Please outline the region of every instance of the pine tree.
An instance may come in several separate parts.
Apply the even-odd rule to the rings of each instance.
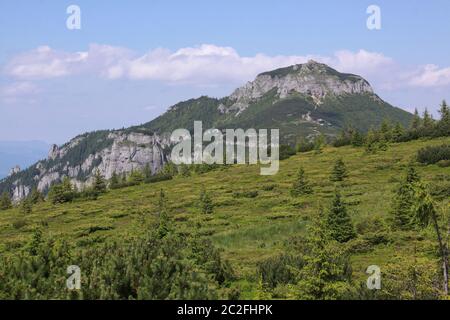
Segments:
[[[334,242],[329,231],[323,211],[321,210],[308,227],[308,230],[303,258],[305,265],[298,271],[298,281],[296,287],[296,298],[304,300],[308,300],[341,299],[345,297],[350,289],[351,271],[349,258],[345,251],[338,243]]]
[[[450,134],[450,109],[445,100],[441,104],[439,112],[440,114],[440,119],[438,123],[438,135],[441,136],[449,136]]]
[[[336,190],[334,199],[331,207],[328,212],[327,217],[327,227],[330,232],[331,237],[335,240],[342,243],[350,240],[356,236],[353,225],[350,217],[347,212],[345,205],[342,201],[340,193]]]
[[[128,178],[126,172],[123,172],[120,177],[119,184],[121,186],[127,186],[128,182]]]
[[[152,172],[149,164],[147,163],[144,168],[143,171],[144,181],[147,182],[151,179],[152,175]]]
[[[32,202],[30,198],[26,198],[21,202],[20,207],[20,211],[25,214],[30,214],[32,211]]]
[[[115,171],[114,171],[110,179],[109,186],[110,189],[116,189],[120,187],[120,185],[119,178]]]
[[[303,136],[298,142],[296,146],[296,152],[302,153],[304,152],[308,152],[314,149],[314,143],[310,141],[307,141]]]
[[[306,178],[304,170],[302,166],[298,171],[296,179],[293,184],[292,187],[291,191],[291,195],[295,197],[302,195],[310,194],[314,193],[307,179]]]
[[[448,297],[449,291],[448,285],[449,279],[449,251],[448,244],[442,236],[438,218],[438,213],[435,207],[434,202],[425,185],[419,182],[415,184],[415,202],[413,208],[413,212],[415,220],[418,224],[420,226],[424,228],[431,224],[432,224],[436,233],[440,257],[442,262],[443,280],[443,290],[446,297]]]
[[[258,285],[256,290],[255,299],[258,300],[268,300],[272,299],[272,295],[271,294],[267,288],[267,286],[263,281],[262,276],[260,276],[258,281]]]
[[[36,188],[38,187],[33,187],[33,188],[29,197],[32,204],[36,204],[44,201],[44,197],[42,193]]]
[[[421,127],[420,131],[422,136],[431,136],[434,128],[434,121],[430,113],[429,113],[427,108],[426,108],[423,114],[422,126]]]
[[[159,226],[157,231],[159,239],[161,239],[165,237],[170,231],[170,222],[167,210],[167,200],[163,189],[161,189],[160,192],[158,203],[158,204]]]
[[[1,196],[0,199],[0,210],[6,210],[12,208],[12,202],[10,196],[8,192],[4,191]]]
[[[212,214],[213,212],[214,207],[211,199],[209,195],[203,187],[200,193],[200,204],[201,212],[204,214]]]
[[[183,163],[181,164],[180,164],[178,168],[179,170],[179,174],[183,177],[189,177],[191,174],[189,166]]]
[[[392,139],[392,129],[391,125],[387,119],[384,119],[381,125],[380,132],[381,140],[384,140],[385,142],[393,140]]]
[[[337,182],[343,181],[344,179],[348,177],[347,169],[346,168],[345,164],[342,159],[343,158],[339,158],[335,163],[330,177],[330,181]]]
[[[93,191],[97,193],[98,194],[106,192],[106,188],[107,188],[105,180],[103,176],[101,175],[100,170],[97,169],[94,175],[94,181],[92,187]]]
[[[41,230],[36,228],[33,232],[32,238],[29,244],[28,245],[28,251],[30,254],[30,255],[34,256],[38,255],[41,246],[43,242],[42,237],[42,232]]]
[[[375,153],[378,149],[379,138],[378,134],[375,130],[371,129],[370,129],[367,134],[365,141],[365,149],[367,153]]]
[[[392,140],[395,142],[400,142],[404,134],[404,129],[401,123],[397,122],[392,131]]]
[[[138,185],[144,182],[144,177],[141,171],[137,170],[132,170],[128,178],[128,180],[129,184],[134,185]]]
[[[317,137],[316,138],[314,142],[314,152],[317,154],[321,153],[324,146],[326,142],[326,139],[323,133],[322,133]]]
[[[69,178],[68,177],[64,177],[62,183],[58,184],[55,184],[50,187],[49,195],[48,196],[52,203],[55,204],[68,202],[73,200],[74,197],[76,192]]]
[[[417,132],[420,128],[422,125],[422,120],[419,115],[417,108],[416,108],[414,112],[414,114],[411,122],[410,129],[415,132]]]
[[[416,170],[412,165],[413,164],[409,164],[407,171],[406,180],[407,183],[413,183],[420,182],[420,177]]]
[[[392,226],[396,229],[406,230],[412,228],[412,216],[413,218],[412,208],[414,201],[415,196],[414,185],[420,181],[420,178],[415,169],[412,165],[409,165],[405,179],[401,183],[395,193],[394,199],[393,199],[391,212]]]
[[[352,146],[356,147],[360,147],[364,145],[364,136],[357,130],[355,130],[352,132],[351,141]]]

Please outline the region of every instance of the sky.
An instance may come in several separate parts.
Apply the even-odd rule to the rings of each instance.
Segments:
[[[351,0],[277,1],[273,0],[221,1],[202,0],[178,1],[46,0],[27,1],[19,0],[0,0],[0,141],[37,140],[60,144],[80,133],[93,130],[120,128],[150,121],[177,102],[203,95],[218,97],[226,96],[261,72],[314,59],[326,63],[340,71],[358,74],[366,78],[382,99],[408,111],[429,109],[437,118],[439,103],[444,99],[450,100],[450,0],[421,1],[413,0],[380,1]],[[367,22],[373,13],[366,10],[373,4],[380,9],[380,29],[368,29]],[[80,9],[80,29],[68,29],[67,20],[73,24],[73,11],[66,12],[72,4]]]

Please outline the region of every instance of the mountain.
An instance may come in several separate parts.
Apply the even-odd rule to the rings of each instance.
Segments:
[[[114,172],[119,174],[142,168],[149,163],[153,173],[157,172],[169,159],[171,145],[169,137],[172,131],[179,128],[193,129],[194,120],[203,120],[203,128],[231,129],[236,128],[279,128],[282,143],[295,143],[299,137],[312,138],[321,133],[330,136],[336,135],[343,127],[350,125],[362,131],[366,131],[371,127],[378,127],[384,119],[408,125],[413,115],[392,106],[376,95],[368,82],[360,76],[341,73],[324,64],[311,61],[305,64],[300,64],[259,74],[256,79],[237,89],[229,96],[219,99],[204,96],[179,103],[169,108],[168,112],[147,123],[121,130],[89,132],[76,137],[62,146],[52,146],[47,159],[38,162],[26,170],[16,173],[0,182],[0,192],[6,190],[12,193],[15,201],[19,200],[28,194],[33,186],[45,192],[51,184],[61,180],[63,176],[69,176],[78,188],[89,182],[93,173],[98,169],[108,180]]]
[[[40,159],[44,158],[46,155],[50,146],[46,142],[40,141],[0,141],[0,179],[4,178],[10,174],[12,169],[18,166],[21,168],[25,168],[31,165]]]

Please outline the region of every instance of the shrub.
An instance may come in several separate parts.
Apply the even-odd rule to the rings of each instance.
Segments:
[[[263,261],[258,264],[258,273],[262,279],[262,282],[268,286],[272,289],[280,284],[295,283],[295,274],[291,271],[294,269],[301,269],[304,263],[302,257],[286,254],[282,254],[282,255],[271,257]]]
[[[172,175],[165,173],[167,174],[159,173],[161,174],[157,174],[146,179],[145,183],[153,183],[170,180],[173,179]]]
[[[437,162],[437,165],[442,168],[450,167],[450,160],[439,160],[441,161]]]
[[[240,191],[242,192],[237,191],[233,192],[233,197],[236,198],[256,198],[258,195],[259,194],[258,191],[254,190],[255,191]]]
[[[270,185],[266,185],[262,186],[262,190],[265,191],[270,191],[274,190],[277,186],[276,184],[268,184]]]
[[[296,150],[290,146],[288,145],[280,145],[279,154],[279,160],[283,160],[288,158],[296,154]]]
[[[12,224],[12,227],[15,229],[20,229],[27,225],[27,222],[23,219],[19,219],[15,220]]]
[[[307,141],[303,139],[296,145],[296,151],[300,153],[308,152],[313,150],[314,148],[314,143],[309,141]]]
[[[438,163],[438,162],[443,160],[448,161],[450,161],[450,144],[442,144],[444,145],[436,146],[430,146],[420,149],[417,154],[417,158],[418,162],[425,164],[433,164]]]

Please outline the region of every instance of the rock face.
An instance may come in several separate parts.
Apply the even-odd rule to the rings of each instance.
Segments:
[[[13,201],[17,202],[28,195],[31,189],[31,184],[36,185],[39,191],[46,192],[52,184],[61,180],[65,176],[69,177],[74,185],[80,190],[91,183],[92,176],[98,170],[107,179],[111,178],[114,172],[117,174],[128,173],[133,170],[142,169],[148,164],[154,174],[158,172],[168,160],[169,156],[164,154],[164,150],[170,146],[170,136],[164,137],[155,134],[151,135],[137,132],[113,131],[104,136],[103,142],[109,141],[106,147],[89,154],[79,162],[72,163],[74,155],[78,154],[80,149],[76,147],[89,144],[84,140],[89,139],[89,135],[82,137],[78,137],[61,147],[53,145],[50,150],[47,159],[40,161],[27,170],[35,174],[32,183],[23,179],[14,177],[17,171],[11,176],[14,180],[12,184]]]
[[[9,176],[11,176],[21,171],[21,170],[20,166],[16,165],[16,166],[10,169]]]
[[[237,111],[236,116],[247,108],[249,104],[262,97],[270,91],[275,89],[277,95],[280,99],[285,98],[293,93],[298,93],[311,96],[318,105],[326,95],[334,95],[374,93],[369,83],[361,77],[355,75],[338,73],[326,65],[311,60],[305,64],[301,64],[264,73],[257,76],[255,80],[237,89],[231,94],[230,99],[235,102],[227,111],[223,105],[219,106],[219,111],[222,113],[233,111]]]

